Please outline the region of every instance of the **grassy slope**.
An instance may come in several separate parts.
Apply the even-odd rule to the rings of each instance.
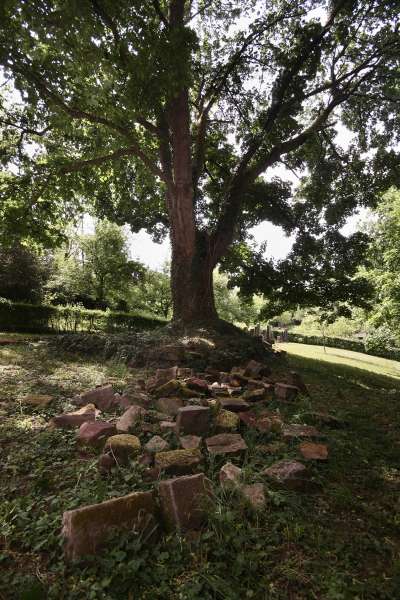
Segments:
[[[136,466],[124,469],[103,480],[97,473],[94,455],[81,456],[77,453],[73,432],[46,431],[43,427],[47,418],[64,408],[67,397],[91,385],[112,377],[117,390],[124,385],[127,375],[124,367],[111,364],[103,365],[86,359],[49,355],[45,347],[29,345],[0,349],[0,437],[2,448],[0,456],[0,599],[43,598],[45,588],[49,599],[212,600],[300,600],[395,599],[400,597],[400,438],[399,415],[400,380],[341,364],[330,364],[293,355],[288,356],[289,367],[301,372],[311,391],[312,399],[302,398],[292,406],[280,407],[286,421],[305,422],[303,414],[311,409],[326,410],[347,420],[348,427],[334,430],[324,429],[331,452],[329,463],[312,467],[314,476],[323,486],[321,493],[304,495],[268,489],[268,507],[257,516],[236,497],[217,493],[216,509],[204,534],[189,544],[173,534],[159,543],[150,543],[133,536],[125,539],[120,536],[99,559],[79,565],[63,564],[59,534],[62,514],[64,510],[144,487]],[[278,458],[297,456],[297,444],[280,446],[274,455],[262,453],[256,445],[279,441],[278,437],[244,432],[249,448],[244,471],[249,482],[260,481],[259,472]],[[55,394],[55,405],[43,410],[28,408],[18,401],[28,391]],[[220,462],[207,465],[207,474],[214,478],[220,466]]]
[[[288,351],[292,355],[338,364],[346,365],[378,374],[385,375],[391,377],[400,378],[400,363],[396,361],[347,350],[328,347],[324,350],[323,346],[293,343],[276,344],[278,348]]]

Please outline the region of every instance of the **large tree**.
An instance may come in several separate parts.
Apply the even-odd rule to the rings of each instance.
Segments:
[[[2,111],[3,137],[1,159],[8,168],[0,182],[3,199],[0,222],[7,233],[54,236],[57,220],[82,206],[83,199],[92,199],[98,215],[129,223],[134,231],[144,227],[157,237],[169,230],[172,246],[172,287],[174,319],[186,322],[216,319],[212,280],[213,268],[224,259],[234,272],[246,251],[246,231],[266,219],[297,235],[298,254],[284,268],[259,261],[250,287],[259,289],[284,288],[284,275],[293,276],[299,288],[308,289],[306,266],[323,250],[328,253],[318,268],[317,279],[333,278],[336,265],[342,273],[339,295],[345,296],[354,272],[352,245],[361,239],[346,240],[336,231],[360,204],[374,203],[376,189],[393,177],[398,165],[393,148],[398,130],[399,0],[299,0],[196,0],[4,0],[0,9],[0,64],[22,97],[13,107],[4,99]],[[308,174],[295,197],[289,184],[267,173],[280,162],[289,169]],[[336,135],[340,121],[357,134],[347,151],[337,146]],[[325,246],[320,241],[326,230],[330,233]]]

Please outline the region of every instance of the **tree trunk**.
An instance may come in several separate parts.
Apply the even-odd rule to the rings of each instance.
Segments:
[[[194,252],[191,256],[180,252],[172,240],[171,284],[173,304],[173,321],[187,325],[196,324],[215,323],[218,319],[215,303],[213,285],[213,271],[215,266],[210,253],[208,239],[205,235],[197,233]]]

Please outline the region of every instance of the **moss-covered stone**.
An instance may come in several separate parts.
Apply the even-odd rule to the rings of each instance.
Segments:
[[[200,463],[202,459],[202,455],[199,449],[182,449],[178,450],[174,450],[165,452],[160,452],[155,455],[155,466],[169,474],[176,475],[184,474],[193,472]]]
[[[166,398],[173,395],[177,395],[181,390],[182,385],[180,381],[175,379],[173,379],[158,387],[154,391],[154,395],[159,398]]]
[[[139,438],[133,435],[127,434],[118,434],[112,436],[107,439],[104,450],[112,453],[118,458],[126,459],[134,457],[138,455],[141,449],[141,443]]]
[[[217,430],[222,432],[227,431],[234,431],[238,428],[240,421],[239,416],[233,412],[226,410],[222,409],[215,418],[214,422]]]

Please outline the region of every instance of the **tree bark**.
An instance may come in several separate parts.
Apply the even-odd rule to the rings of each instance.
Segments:
[[[199,231],[196,236],[196,241],[193,254],[189,255],[179,251],[179,247],[172,241],[171,285],[173,302],[173,321],[184,325],[214,323],[218,320],[218,316],[215,305],[213,285],[213,272],[215,265],[210,250],[208,236]]]

